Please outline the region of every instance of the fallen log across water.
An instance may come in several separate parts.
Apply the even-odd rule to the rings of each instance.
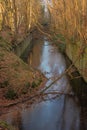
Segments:
[[[0,106],[0,108],[6,108],[11,107],[20,103],[23,103],[33,99],[37,97],[37,98],[40,97],[38,98],[43,97],[49,95],[63,95],[72,96],[76,96],[72,93],[68,93],[57,91],[52,91],[46,92],[40,91],[42,92],[39,92],[36,94],[32,96],[28,97],[25,98],[19,101],[17,101],[13,103],[8,103],[10,104]]]

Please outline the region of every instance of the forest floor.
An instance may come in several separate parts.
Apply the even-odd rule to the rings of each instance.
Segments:
[[[38,71],[31,68],[18,57],[11,51],[12,45],[11,41],[12,39],[12,35],[6,32],[2,32],[2,37],[0,37],[0,110],[4,108],[2,107],[6,107],[16,103],[21,102],[25,99],[30,97],[35,94],[39,89],[43,87],[43,85],[46,80],[46,78]],[[4,38],[5,36],[5,40]]]

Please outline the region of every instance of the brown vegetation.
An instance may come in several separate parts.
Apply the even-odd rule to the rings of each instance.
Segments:
[[[87,45],[87,8],[86,4],[87,6],[87,1],[85,0],[80,0],[82,1],[76,0],[52,0],[52,4],[51,6],[48,2],[48,7],[51,14],[51,28],[52,28],[54,33],[55,33],[57,37],[59,33],[60,34],[65,37],[63,38],[68,41],[73,43],[74,44],[80,42],[82,43],[81,46],[85,45],[86,43]]]
[[[40,19],[41,16],[40,13],[39,14],[41,8],[40,3],[41,2],[37,1],[37,5],[35,0],[21,0],[23,1],[17,0],[0,0],[0,106],[3,105],[3,101],[7,105],[9,101],[5,98],[13,99],[21,97],[21,95],[25,95],[26,93],[30,94],[31,89],[36,87],[40,85],[43,79],[43,76],[38,72],[29,68],[29,66],[27,65],[11,51],[13,46],[18,43],[22,41],[30,31],[36,27],[36,25]]]
[[[8,43],[7,43],[2,40],[0,42],[0,106],[4,105],[2,104],[5,103],[3,104],[8,104],[8,100],[7,102],[6,98],[11,99],[19,98],[22,96],[20,95],[30,94],[30,92],[32,89],[33,88],[37,88],[35,87],[40,86],[43,81],[43,75],[36,71],[32,69],[26,64],[18,57],[12,52],[10,50],[10,46],[11,48],[10,44],[8,47]]]

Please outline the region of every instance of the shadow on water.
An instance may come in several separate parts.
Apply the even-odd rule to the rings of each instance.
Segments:
[[[73,96],[68,96],[67,93],[69,94],[72,93],[72,88],[66,75],[64,75],[64,76],[49,88],[46,92],[55,91],[61,92],[67,94],[65,95],[58,95],[58,97],[53,100],[54,99],[48,100],[54,95],[50,95],[45,97],[47,100],[36,103],[30,106],[32,107],[28,108],[27,108],[24,106],[16,111],[11,112],[4,115],[3,114],[1,118],[5,120],[9,123],[14,125],[16,128],[16,130],[18,129],[21,130],[81,130],[80,124],[80,107],[78,103],[77,98]],[[66,64],[65,60],[63,56],[58,50],[58,49],[49,42],[48,42],[46,38],[43,40],[37,40],[33,41],[33,46],[32,50],[27,59],[27,62],[29,65],[30,66],[40,70],[48,79],[46,86],[48,86],[55,78],[59,76],[64,72],[66,68]]]
[[[73,66],[75,70],[72,74],[73,77],[81,77],[79,78],[74,78],[70,80],[70,84],[72,85],[73,91],[74,91],[76,96],[79,98],[79,102],[81,107],[80,120],[81,118],[81,130],[84,130],[82,129],[87,130],[87,84],[81,76],[77,69],[76,70],[75,66]],[[67,63],[67,67],[71,65],[73,63],[67,58],[69,57],[65,56]]]

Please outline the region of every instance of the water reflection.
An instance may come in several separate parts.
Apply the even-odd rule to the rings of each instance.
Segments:
[[[53,77],[59,75],[63,73],[66,67],[64,58],[63,57],[57,50],[57,48],[51,45],[50,44],[48,41],[45,41],[43,47],[41,59],[40,69],[44,74],[46,72],[45,76],[48,78],[53,76]]]
[[[24,120],[23,121],[24,130],[45,130],[43,129],[48,130],[79,130],[79,108],[75,103],[72,98],[66,97],[68,96],[64,97],[66,96],[62,96],[57,100],[58,99],[51,101],[42,102],[40,103],[35,105],[33,109],[31,110],[33,111],[26,111],[25,113],[25,110],[22,114]]]
[[[60,96],[54,100],[43,101],[39,103],[35,104],[32,105],[31,108],[23,109],[15,115],[12,113],[9,114],[4,117],[8,122],[16,126],[16,128],[19,128],[19,130],[80,130],[80,109],[78,105],[73,98],[69,96],[62,95]],[[66,68],[66,64],[64,58],[61,53],[59,53],[56,47],[51,45],[46,39],[44,42],[40,40],[39,41],[35,41],[35,45],[34,46],[31,55],[33,56],[29,56],[28,63],[32,66],[39,69],[40,71],[44,73],[44,74],[48,79],[46,86],[48,86],[56,77],[60,75],[64,72]],[[66,75],[65,75],[53,85],[52,86],[48,91],[58,91],[66,93],[70,93],[71,91],[71,87],[68,80]],[[30,60],[31,58],[31,62]],[[9,115],[9,119],[8,117]],[[3,116],[2,117],[3,119]]]

